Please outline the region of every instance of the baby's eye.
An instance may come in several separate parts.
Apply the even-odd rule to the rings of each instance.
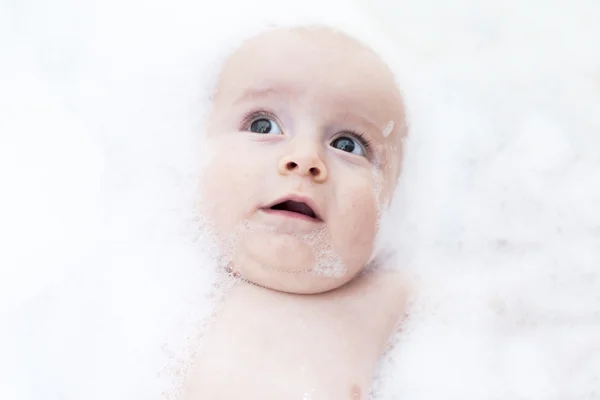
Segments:
[[[281,128],[277,124],[276,122],[271,119],[265,118],[260,118],[253,121],[250,126],[249,130],[254,133],[263,134],[270,134],[277,135],[282,134]]]
[[[330,145],[334,148],[343,151],[347,152],[361,156],[366,156],[367,152],[368,144],[364,144],[358,139],[352,138],[348,136],[339,136],[332,141]]]

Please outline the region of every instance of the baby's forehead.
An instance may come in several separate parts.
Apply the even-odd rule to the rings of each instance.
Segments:
[[[324,101],[331,100],[342,106],[356,102],[364,108],[373,108],[374,114],[396,114],[395,111],[402,108],[401,97],[392,72],[379,56],[370,49],[349,36],[331,29],[330,28],[293,28],[273,30],[259,35],[245,41],[225,62],[221,71],[216,89],[215,98],[221,97],[225,104],[233,104],[241,99],[248,100],[277,96],[282,99],[309,93]],[[391,115],[381,117],[390,119]]]
[[[332,72],[338,74],[339,80],[346,77],[349,72],[359,73],[365,77],[376,78],[387,78],[393,81],[393,75],[385,63],[373,51],[347,35],[328,28],[288,28],[268,31],[248,39],[224,62],[220,75],[220,83],[239,83],[245,78],[260,78],[279,77],[298,78],[304,76],[318,75],[331,77]]]

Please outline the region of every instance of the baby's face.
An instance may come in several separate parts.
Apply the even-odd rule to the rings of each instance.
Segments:
[[[243,277],[259,285],[282,291],[298,293],[317,293],[337,288],[350,280],[368,263],[373,250],[380,212],[386,207],[397,181],[401,154],[400,141],[403,130],[403,106],[393,76],[385,64],[370,50],[344,35],[327,30],[274,30],[249,40],[224,63],[214,99],[214,107],[207,126],[207,145],[214,157],[203,176],[203,212],[208,216],[232,267]]]

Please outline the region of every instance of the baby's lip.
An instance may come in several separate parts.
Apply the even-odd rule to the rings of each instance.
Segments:
[[[323,221],[322,215],[315,201],[310,198],[300,195],[295,194],[291,194],[281,198],[271,203],[263,209],[274,209],[274,207],[282,205],[289,202],[292,203],[296,203],[293,205],[298,205],[304,210],[306,209],[301,205],[307,206],[312,212],[313,215],[309,215],[302,212],[298,212],[311,217],[320,222]]]

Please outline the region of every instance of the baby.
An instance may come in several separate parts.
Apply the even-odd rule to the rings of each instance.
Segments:
[[[380,266],[374,255],[380,215],[388,208],[400,171],[404,118],[403,102],[392,72],[377,54],[353,38],[327,27],[275,29],[247,40],[223,65],[213,100],[213,108],[207,124],[206,143],[214,157],[203,175],[203,214],[207,216],[232,275],[242,278],[227,294],[186,379],[184,399],[220,399],[366,399],[378,361],[404,313],[408,287],[398,271]]]

